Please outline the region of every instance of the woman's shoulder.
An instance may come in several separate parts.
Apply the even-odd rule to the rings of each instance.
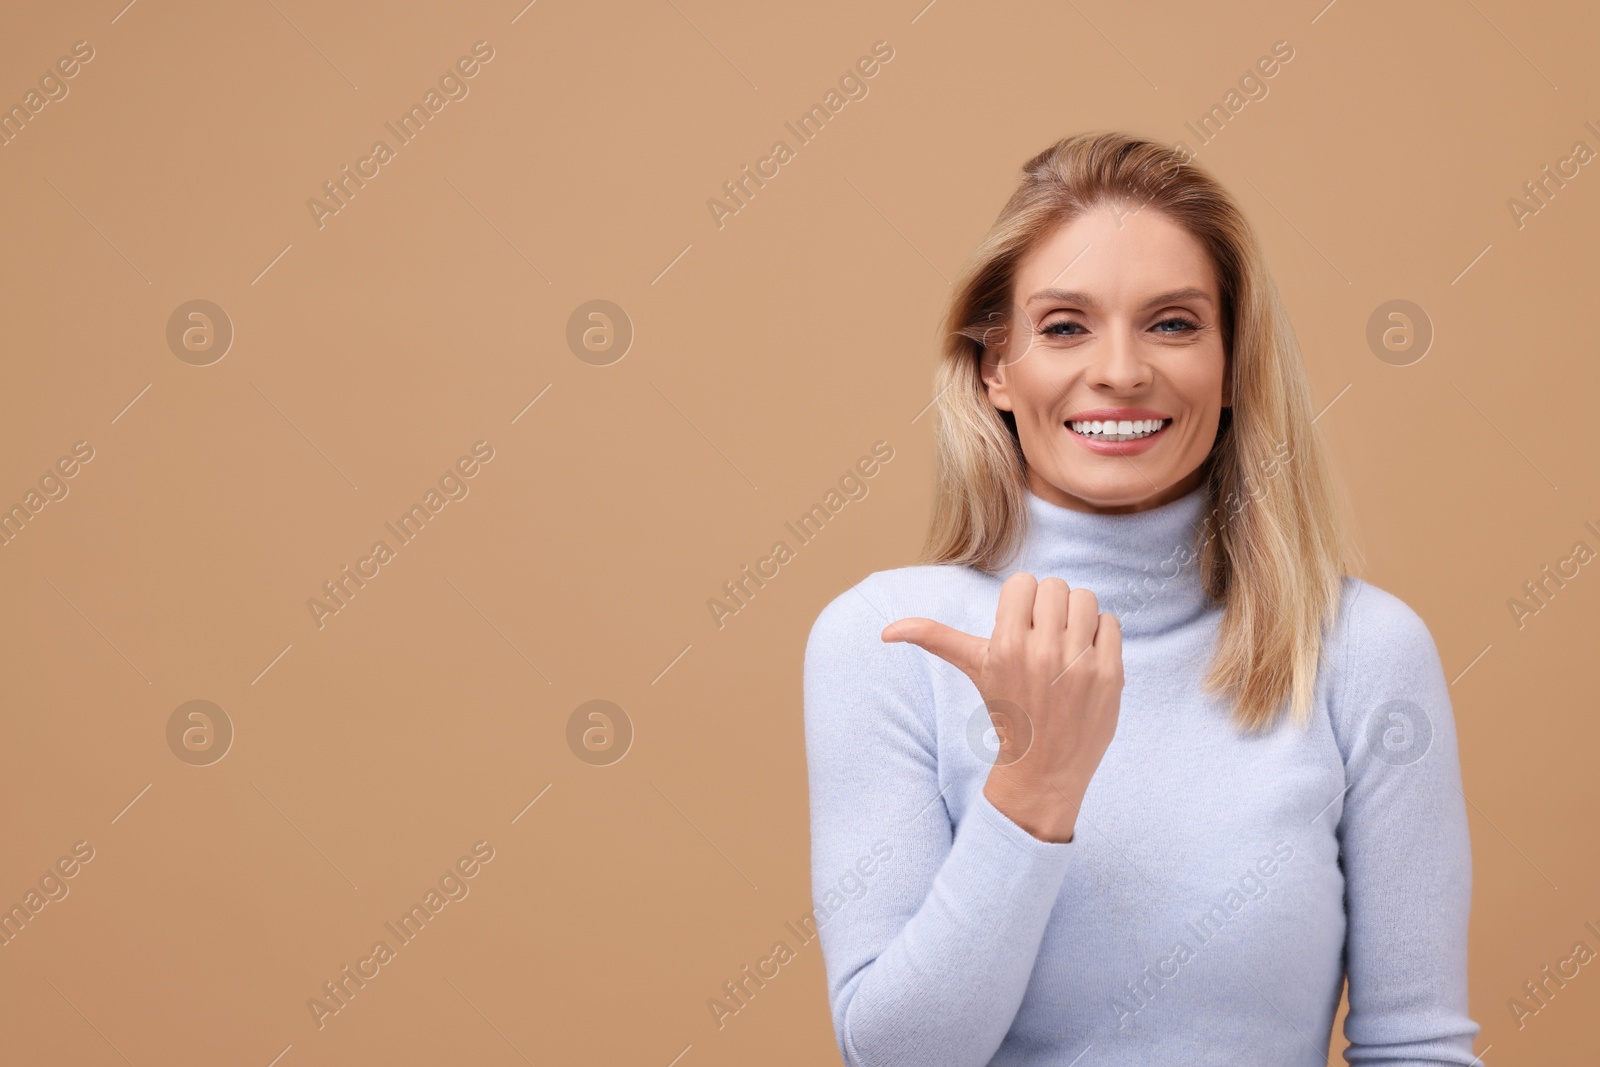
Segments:
[[[1334,643],[1346,654],[1383,654],[1385,650],[1396,653],[1416,652],[1425,649],[1436,652],[1431,632],[1419,613],[1398,596],[1357,576],[1347,574],[1343,580],[1340,602],[1333,629]]]
[[[1364,727],[1378,728],[1389,721],[1396,710],[1411,718],[1426,719],[1440,725],[1451,720],[1448,687],[1436,642],[1425,620],[1410,604],[1391,592],[1355,576],[1345,576],[1337,619],[1324,654],[1326,664],[1333,673],[1331,709],[1336,732],[1349,744]]]
[[[855,642],[869,635],[875,643],[888,623],[909,617],[927,617],[944,620],[996,579],[973,567],[956,564],[918,564],[872,572],[837,594],[824,606],[811,626],[809,642],[813,646],[834,641]]]

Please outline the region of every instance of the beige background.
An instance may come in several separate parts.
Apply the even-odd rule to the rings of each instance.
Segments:
[[[996,214],[1023,160],[1068,132],[1117,127],[1196,146],[1188,129],[1281,39],[1295,55],[1198,155],[1235,192],[1257,227],[1292,313],[1374,581],[1421,612],[1450,675],[1473,835],[1472,1005],[1487,1063],[1568,1064],[1596,1055],[1600,972],[1588,966],[1519,1029],[1506,1003],[1600,921],[1594,668],[1600,569],[1588,565],[1519,630],[1506,603],[1600,524],[1593,303],[1600,178],[1588,165],[1519,229],[1506,202],[1600,126],[1593,8],[1505,3],[1108,4],[812,3],[764,9],[714,0],[350,5],[109,1],[8,14],[0,45],[0,103],[18,102],[81,39],[95,55],[0,153],[6,338],[0,504],[20,503],[57,459],[85,440],[95,455],[0,553],[4,719],[0,900],[15,903],[79,840],[95,854],[0,954],[5,1061],[31,1064],[836,1063],[819,948],[814,941],[720,1031],[705,1004],[810,908],[800,669],[803,639],[821,606],[865,573],[911,561],[931,503],[930,374],[947,282]],[[880,439],[896,453],[858,500],[719,631],[705,605]],[[479,840],[495,850],[469,887],[319,1031],[306,1004]],[[495,458],[321,630],[306,605],[479,440]],[[321,229],[305,205],[481,39],[495,57]],[[720,230],[705,203],[770,145],[880,39],[895,57]],[[636,733],[624,760],[591,767],[567,747],[568,717],[593,698],[619,704]],[[1393,367],[1368,349],[1368,317],[1392,298],[1418,303],[1436,334],[1423,360]],[[620,305],[636,333],[624,359],[595,367],[567,348],[568,316],[595,298]],[[221,361],[194,367],[167,347],[167,319],[194,298],[219,304],[236,335]],[[174,709],[198,698],[222,707],[236,734],[219,763],[186,765],[166,741]]]

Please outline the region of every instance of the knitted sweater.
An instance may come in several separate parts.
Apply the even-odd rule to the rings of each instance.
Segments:
[[[1426,624],[1399,598],[1351,576],[1345,579],[1337,618],[1325,640],[1309,728],[1284,718],[1267,734],[1243,735],[1230,723],[1230,702],[1204,692],[1201,680],[1215,647],[1223,606],[1209,600],[1187,551],[1211,502],[1204,487],[1165,505],[1123,516],[1073,511],[1028,494],[1029,525],[1017,557],[996,576],[963,565],[913,566],[873,573],[832,601],[814,622],[804,656],[804,710],[811,813],[813,898],[838,1049],[851,1067],[1022,1065],[1324,1065],[1343,980],[1348,977],[1350,1062],[1401,1065],[1472,1064],[1476,1024],[1468,1015],[1466,965],[1471,859],[1452,708],[1439,656]],[[1125,681],[1116,733],[1088,788],[1071,842],[1044,842],[1012,822],[981,791],[998,747],[977,689],[960,670],[913,645],[879,640],[888,622],[917,615],[987,638],[1004,578],[1018,570],[1090,588],[1122,624]]]

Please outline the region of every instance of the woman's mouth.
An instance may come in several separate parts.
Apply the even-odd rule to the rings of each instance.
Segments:
[[[1168,419],[1142,419],[1138,420],[1103,421],[1097,420],[1072,421],[1067,424],[1071,431],[1088,440],[1108,443],[1141,440],[1161,432],[1172,420]]]

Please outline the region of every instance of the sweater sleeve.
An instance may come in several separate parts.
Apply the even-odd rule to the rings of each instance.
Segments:
[[[1349,1006],[1344,1028],[1349,1063],[1399,1067],[1477,1064],[1472,1045],[1479,1026],[1468,1015],[1467,950],[1471,870],[1470,843],[1449,689],[1435,644],[1423,620],[1401,600],[1382,590],[1358,581],[1351,596],[1344,667],[1336,717],[1343,725],[1340,747],[1345,760],[1347,789],[1336,830],[1346,885],[1347,932],[1345,957]]]
[[[1014,823],[978,791],[955,829],[941,791],[933,696],[920,658],[929,654],[911,644],[881,642],[881,630],[902,615],[874,574],[827,605],[814,624],[804,654],[804,710],[812,837],[812,887],[834,1030],[843,1061],[852,1067],[912,1064],[922,1067],[978,1067],[989,1062],[1015,1019],[1074,845],[1039,840]]]

